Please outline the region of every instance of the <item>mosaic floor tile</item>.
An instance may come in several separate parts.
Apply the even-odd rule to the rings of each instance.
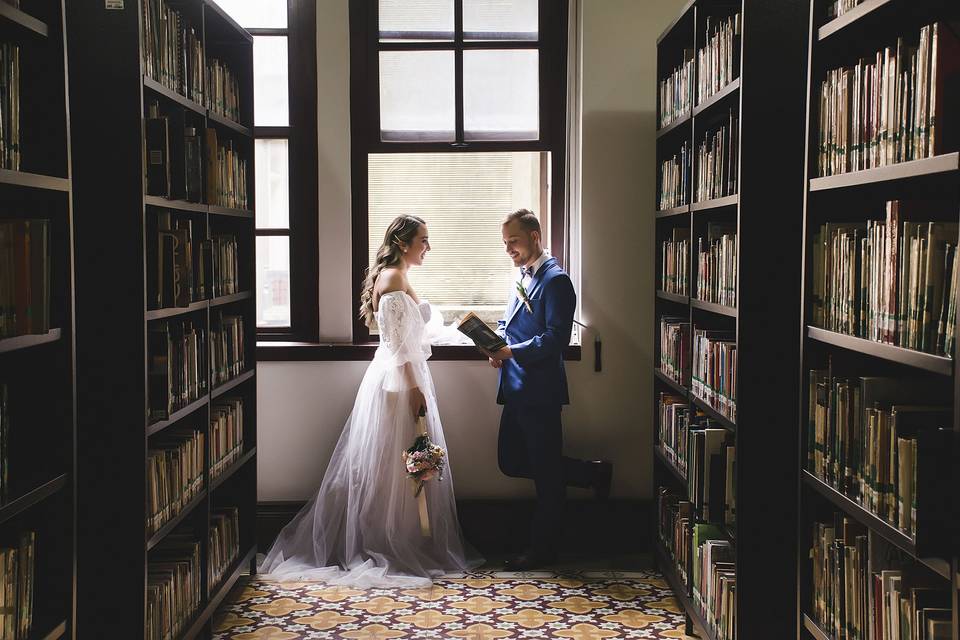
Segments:
[[[475,573],[446,576],[428,589],[377,589],[363,590],[327,586],[317,583],[279,583],[254,579],[232,593],[214,621],[214,640],[411,640],[432,639],[467,640],[535,639],[604,640],[612,639],[683,640],[683,614],[662,577],[653,571],[578,571],[513,573],[483,570]]]

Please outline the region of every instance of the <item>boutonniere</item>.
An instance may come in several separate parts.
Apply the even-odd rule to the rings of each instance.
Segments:
[[[517,286],[518,296],[524,305],[527,311],[532,314],[533,310],[531,305],[525,288],[522,283],[522,281],[518,281]]]

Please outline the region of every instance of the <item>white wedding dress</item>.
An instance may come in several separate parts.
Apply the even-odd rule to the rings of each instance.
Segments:
[[[432,579],[447,573],[467,571],[482,564],[482,560],[463,538],[458,521],[449,456],[442,481],[429,480],[424,487],[432,536],[422,536],[413,482],[407,477],[401,455],[412,443],[417,433],[408,398],[411,386],[403,372],[408,363],[426,400],[426,429],[432,441],[446,450],[433,381],[426,361],[432,353],[424,331],[431,310],[427,302],[418,305],[404,291],[382,294],[376,316],[382,341],[361,383],[352,412],[345,425],[317,494],[282,531],[259,567],[262,577],[279,580],[315,580],[358,588],[431,585]]]

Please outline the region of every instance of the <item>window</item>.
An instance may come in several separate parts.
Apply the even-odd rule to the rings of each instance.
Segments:
[[[218,0],[218,5],[254,36],[253,63],[256,216],[257,304],[258,339],[317,340],[317,230],[316,29],[315,3],[310,0]]]
[[[355,305],[359,304],[359,285],[392,218],[401,213],[417,214],[428,221],[433,249],[423,267],[411,272],[411,283],[420,295],[440,307],[447,325],[468,310],[476,311],[492,323],[503,314],[517,273],[504,252],[498,225],[505,215],[522,206],[537,211],[544,229],[544,243],[563,263],[565,228],[555,218],[562,217],[563,189],[550,188],[563,182],[566,109],[566,2],[553,0],[365,0],[351,4],[351,110]],[[354,342],[367,342],[372,332],[358,320],[354,325]]]

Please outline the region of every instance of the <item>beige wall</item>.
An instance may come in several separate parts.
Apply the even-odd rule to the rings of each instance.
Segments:
[[[593,341],[587,336],[583,361],[568,363],[572,405],[564,412],[566,451],[573,456],[610,458],[615,462],[614,496],[646,498],[650,497],[653,325],[653,238],[655,90],[655,39],[683,5],[683,0],[583,0],[583,133],[581,275],[581,317],[603,335],[603,373],[593,373]],[[367,363],[363,362],[258,364],[259,436],[259,498],[264,501],[306,499],[316,489],[347,415]],[[350,276],[349,75],[347,0],[324,0],[318,3],[318,84],[320,123],[320,252],[321,334],[332,342],[349,340],[352,309]],[[457,492],[463,498],[524,496],[532,493],[529,482],[503,478],[496,466],[496,443],[499,409],[495,404],[496,373],[482,362],[432,362]]]

